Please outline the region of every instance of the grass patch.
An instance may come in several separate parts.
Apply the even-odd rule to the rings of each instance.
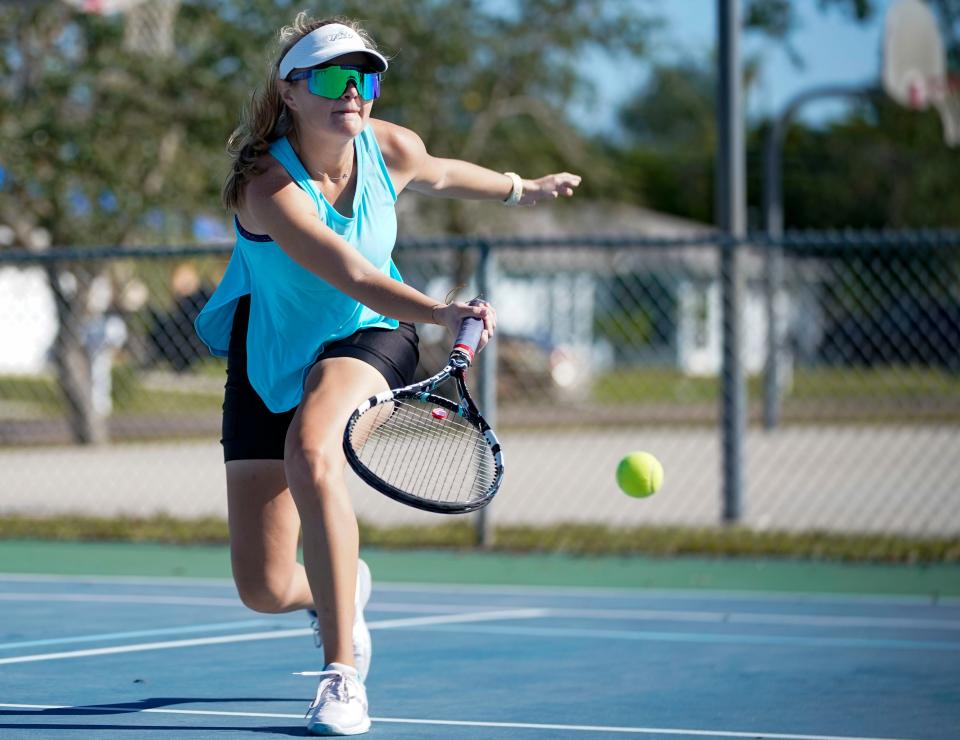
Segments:
[[[219,414],[222,402],[222,390],[215,393],[177,389],[153,389],[144,387],[136,370],[118,364],[112,371],[113,416],[160,414],[194,414],[208,412]],[[15,377],[0,377],[0,402],[12,402],[29,411],[33,418],[50,418],[62,416],[66,413],[66,402],[55,379],[47,376]],[[210,370],[203,373],[213,377],[217,371],[222,375],[224,370],[211,362]]]
[[[565,524],[541,527],[502,526],[494,528],[490,551],[525,553],[560,553],[578,555],[616,555],[742,557],[765,557],[852,562],[917,563],[960,563],[960,538],[920,538],[891,535],[843,534],[820,532],[794,533],[757,531],[744,528],[704,528],[652,527],[618,528],[585,524]],[[40,517],[8,516],[0,519],[0,539],[39,539],[70,541],[114,541],[192,544],[221,544],[229,541],[226,521],[216,518],[184,520],[162,515],[139,519],[83,517],[79,516]],[[476,534],[471,522],[452,522],[430,527],[416,526],[379,527],[360,522],[361,542],[364,546],[397,549],[445,548],[460,550],[476,548]]]
[[[0,401],[14,403],[25,409],[29,409],[31,415],[41,417],[52,417],[62,414],[64,409],[64,402],[58,387],[54,380],[43,377],[33,377],[5,376],[0,378]]]
[[[585,524],[569,524],[547,527],[500,527],[495,530],[494,547],[499,550],[527,552],[560,552],[584,555],[624,555],[639,554],[661,556],[692,555],[726,557],[771,557],[860,562],[916,563],[921,562],[960,562],[960,538],[918,538],[880,534],[849,534],[822,532],[790,532],[758,531],[740,527],[720,528],[647,527],[619,528]]]
[[[115,368],[113,389],[114,415],[121,416],[125,414],[136,415],[154,414],[159,415],[193,414],[207,412],[218,414],[222,409],[223,393],[219,389],[217,393],[179,389],[152,389],[144,388],[136,372],[128,368]]]
[[[797,421],[902,423],[927,421],[960,422],[960,375],[920,367],[798,369],[784,399],[784,418]],[[169,378],[163,385],[146,379],[139,369],[118,363],[113,369],[113,417],[190,416],[205,414],[218,418],[221,409],[224,366],[221,360],[210,359],[199,363],[191,372]],[[720,385],[718,379],[689,377],[668,367],[611,371],[597,376],[592,383],[591,401],[604,409],[638,407],[634,418],[644,418],[643,406],[657,407],[659,414],[694,412],[707,414],[694,417],[694,423],[712,422],[716,410]],[[55,379],[49,376],[0,376],[0,405],[12,419],[49,419],[66,415],[65,402]],[[758,409],[763,380],[753,376],[746,382],[751,408]],[[523,397],[502,404],[506,418],[512,406],[523,403]],[[208,389],[213,379],[216,391]]]
[[[226,520],[214,517],[187,520],[174,518],[167,515],[157,515],[149,518],[95,517],[68,515],[49,517],[34,517],[15,515],[0,516],[0,539],[31,539],[73,541],[110,541],[175,543],[180,544],[221,544],[230,540]]]
[[[808,402],[839,401],[845,403],[928,399],[960,405],[960,375],[929,368],[904,366],[873,369],[855,367],[803,369],[797,370],[785,397],[788,402]],[[719,378],[690,377],[673,369],[644,369],[611,371],[596,378],[593,387],[593,399],[601,404],[647,403],[699,404],[716,402],[720,391]],[[763,392],[763,378],[759,376],[748,377],[747,386],[749,398],[760,399]]]

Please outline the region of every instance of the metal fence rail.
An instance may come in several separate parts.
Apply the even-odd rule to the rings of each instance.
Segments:
[[[487,514],[494,524],[541,524],[572,521],[625,525],[655,524],[712,527],[722,522],[719,376],[723,369],[720,238],[712,232],[678,237],[473,238],[408,240],[397,246],[396,259],[406,281],[440,297],[463,282],[462,296],[481,292],[493,299],[501,318],[498,339],[481,357],[481,398],[503,437],[508,466],[503,490]],[[960,535],[960,231],[795,233],[774,241],[759,233],[736,244],[743,283],[742,346],[737,349],[748,387],[742,523],[757,529]],[[223,272],[231,245],[180,248],[63,250],[37,254],[0,252],[0,513],[170,514],[187,517],[226,512],[222,460],[218,447],[224,364],[209,356],[192,332],[192,320]],[[667,472],[665,490],[647,501],[630,500],[617,492],[612,473],[620,455],[643,448],[661,457]],[[383,499],[353,482],[359,516],[379,524],[438,521]],[[439,327],[421,327],[421,372],[433,369],[449,349]],[[768,269],[774,252],[780,261],[777,271]]]

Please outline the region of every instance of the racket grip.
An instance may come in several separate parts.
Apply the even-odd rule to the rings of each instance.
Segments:
[[[459,354],[465,356],[469,362],[472,362],[480,341],[481,335],[484,327],[482,318],[467,317],[462,322],[458,334],[455,341],[452,354]],[[472,306],[484,305],[487,303],[479,298],[475,298],[468,303]]]

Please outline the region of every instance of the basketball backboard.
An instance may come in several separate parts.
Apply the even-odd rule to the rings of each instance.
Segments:
[[[68,4],[78,9],[82,12],[107,16],[122,14],[124,23],[124,46],[127,50],[152,57],[166,57],[172,54],[174,49],[173,29],[181,0],[63,0]]]
[[[895,0],[887,14],[884,34],[882,83],[887,94],[899,104],[910,109],[922,111],[935,106],[943,122],[945,142],[951,146],[960,145],[960,105],[957,86],[951,83],[948,73],[946,52],[942,36],[935,16],[927,3],[922,0]]]

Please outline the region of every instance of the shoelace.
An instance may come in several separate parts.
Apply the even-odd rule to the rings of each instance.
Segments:
[[[348,676],[338,671],[321,671],[319,672],[300,672],[293,675],[322,677],[316,697],[308,709],[307,714],[315,708],[323,700],[329,697],[347,704],[351,699]]]

